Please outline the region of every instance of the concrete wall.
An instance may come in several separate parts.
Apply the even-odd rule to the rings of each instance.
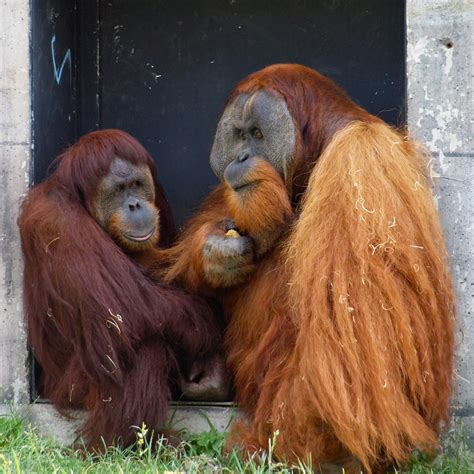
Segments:
[[[459,323],[456,378],[457,392],[454,404],[458,415],[463,417],[474,435],[474,125],[474,2],[470,0],[409,0],[407,7],[407,31],[408,35],[407,54],[408,104],[408,119],[410,133],[426,144],[433,154],[433,174],[437,188],[436,195],[446,235],[454,281],[458,297],[458,311]]]
[[[28,187],[31,150],[30,87],[29,39],[30,31],[30,23],[29,0],[0,0],[0,200],[0,404],[10,401],[17,403],[25,403],[29,401],[29,390],[27,372],[27,354],[22,309],[22,269],[20,243],[16,223],[18,201]]]
[[[428,146],[433,153],[439,206],[445,227],[458,299],[460,330],[457,371],[458,392],[456,399],[457,413],[468,421],[474,420],[474,257],[474,222],[473,218],[474,200],[473,105],[474,55],[474,6],[472,0],[407,0],[408,43],[407,48],[408,82],[408,115],[410,132]],[[26,342],[22,319],[21,264],[20,244],[16,227],[17,204],[28,185],[32,140],[30,128],[29,0],[0,0],[0,196],[0,362],[0,413],[5,410],[5,403],[28,404],[28,383]],[[33,419],[47,430],[53,423],[58,426],[49,406],[39,405],[29,410]],[[180,412],[188,425],[194,426],[197,431],[205,426],[194,420],[196,409],[186,408]],[[229,415],[229,408],[208,411],[219,426],[223,428]],[[64,436],[71,426],[64,423]]]

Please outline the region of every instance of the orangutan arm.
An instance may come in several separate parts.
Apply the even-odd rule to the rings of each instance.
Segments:
[[[234,286],[242,283],[253,273],[256,261],[272,248],[294,218],[286,187],[281,178],[271,165],[264,160],[259,160],[250,177],[257,184],[241,191],[235,191],[225,183],[216,188],[207,199],[200,211],[192,218],[178,243],[170,249],[162,252],[162,258],[165,264],[161,275],[166,282],[177,281],[191,291],[206,291]]]
[[[173,247],[160,252],[161,268],[154,272],[160,276],[167,283],[176,282],[191,291],[203,291],[207,294],[217,288],[228,287],[241,283],[254,270],[254,244],[251,237],[232,232],[227,235],[228,231],[237,228],[231,218],[231,211],[225,202],[225,193],[226,187],[223,183],[215,189],[206,200],[200,210],[189,222],[179,240]]]

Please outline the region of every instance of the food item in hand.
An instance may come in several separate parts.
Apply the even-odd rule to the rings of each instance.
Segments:
[[[226,233],[225,235],[228,237],[233,238],[239,238],[240,236],[239,232],[235,229],[229,229]]]

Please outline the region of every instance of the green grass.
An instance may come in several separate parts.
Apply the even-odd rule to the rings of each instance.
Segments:
[[[17,416],[11,415],[4,417],[0,416],[0,473],[113,473],[184,472],[188,473],[227,472],[245,473],[294,472],[310,472],[309,467],[302,464],[297,466],[287,466],[278,462],[272,458],[271,452],[258,460],[243,461],[235,452],[226,457],[221,454],[225,436],[211,427],[210,431],[196,435],[186,434],[186,440],[177,448],[172,448],[149,439],[144,430],[137,429],[137,444],[134,449],[124,449],[110,448],[104,455],[96,456],[61,446],[54,441],[38,436],[34,429]],[[456,430],[447,438],[445,450],[432,463],[422,454],[416,455],[410,463],[406,472],[415,474],[424,473],[474,473],[474,453],[468,449],[462,430]]]

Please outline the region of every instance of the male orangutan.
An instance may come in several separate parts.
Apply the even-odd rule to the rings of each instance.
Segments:
[[[410,139],[353,103],[331,80],[301,65],[272,65],[243,79],[231,94],[218,126],[209,163],[223,183],[210,195],[200,212],[191,220],[177,245],[168,251],[167,281],[180,281],[192,290],[221,295],[229,319],[225,339],[228,362],[234,374],[237,400],[248,416],[248,424],[236,424],[228,443],[249,450],[264,449],[277,430],[275,454],[288,460],[312,458],[313,465],[356,457],[367,470],[378,469],[385,463],[404,463],[413,448],[434,450],[442,424],[448,422],[453,369],[454,301],[443,239],[422,151]]]
[[[42,391],[59,410],[83,407],[88,410],[87,420],[81,431],[91,449],[100,449],[104,443],[131,444],[136,437],[132,426],[144,423],[158,435],[167,415],[168,401],[185,369],[201,373],[195,391],[200,396],[220,397],[226,385],[219,385],[220,372],[216,354],[219,347],[220,330],[210,307],[202,300],[175,289],[156,284],[143,273],[148,267],[155,265],[158,253],[157,244],[167,245],[173,237],[173,226],[167,202],[157,179],[153,161],[144,148],[127,133],[117,130],[105,130],[87,134],[58,158],[56,171],[44,182],[31,190],[22,205],[19,223],[25,263],[24,278],[27,322],[31,346],[43,370]],[[202,364],[207,360],[213,361],[207,372]]]

